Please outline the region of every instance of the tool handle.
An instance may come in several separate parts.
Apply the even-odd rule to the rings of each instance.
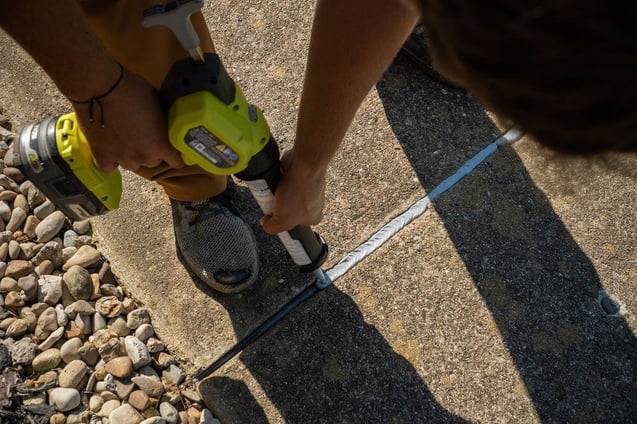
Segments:
[[[194,13],[200,11],[204,4],[203,0],[180,0],[155,5],[145,9],[143,13],[142,24],[146,28],[154,26],[166,26],[172,31],[185,50],[189,52],[195,61],[199,62],[204,61],[199,47],[200,40],[190,20],[190,16]]]
[[[281,176],[278,146],[271,136],[269,141],[262,150],[251,158],[246,169],[236,174],[239,179],[245,181],[264,214],[268,215],[272,214],[273,208],[274,193],[278,185]],[[290,230],[279,233],[278,236],[293,260],[299,267],[300,272],[311,272],[319,268],[327,258],[328,248],[324,240],[308,226],[298,226]]]

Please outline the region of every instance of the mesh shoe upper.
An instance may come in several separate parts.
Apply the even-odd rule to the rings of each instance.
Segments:
[[[190,270],[213,289],[226,293],[236,292],[245,289],[255,281],[258,271],[258,257],[254,234],[231,203],[227,192],[204,201],[186,202],[171,200],[174,228],[177,247]]]

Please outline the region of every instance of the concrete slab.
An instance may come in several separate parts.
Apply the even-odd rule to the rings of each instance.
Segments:
[[[587,161],[557,158],[526,139],[495,154],[377,252],[300,309],[208,380],[202,390],[212,411],[226,423],[393,422],[629,422],[637,413],[637,320],[636,197],[637,159],[636,155]],[[493,139],[499,130],[487,112],[462,91],[449,90],[422,77],[410,64],[399,58],[367,98],[330,172],[325,220],[317,229],[331,245],[329,268],[388,221],[432,189]],[[156,186],[127,173],[122,209],[93,221],[102,248],[127,291],[151,310],[157,332],[190,372],[205,366],[311,280],[297,272],[276,240],[258,229],[258,212],[247,191],[239,186],[238,195],[259,241],[262,266],[259,284],[240,295],[217,295],[193,281],[175,257],[167,198]],[[242,86],[247,97],[264,108],[269,122],[283,146],[291,146],[312,10],[306,2],[240,4],[224,1],[207,4],[205,13],[226,66]],[[67,105],[39,70],[4,35],[0,39],[0,106],[18,126],[65,109]],[[622,315],[609,315],[598,304],[603,289],[622,306]]]

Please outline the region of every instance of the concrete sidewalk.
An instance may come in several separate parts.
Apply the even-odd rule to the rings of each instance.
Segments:
[[[637,255],[636,250],[637,156],[586,160],[557,158],[525,139],[497,152],[388,243],[216,373],[202,388],[208,405],[224,423],[342,423],[499,422],[506,423],[569,422],[631,422],[637,414],[637,291]],[[399,58],[366,100],[330,172],[325,221],[317,229],[331,246],[327,269],[411,204],[429,192],[500,133],[488,114],[464,92],[447,89],[423,77],[411,64]],[[262,265],[259,284],[240,295],[218,295],[192,280],[176,259],[167,197],[156,186],[127,173],[122,208],[93,221],[100,245],[124,287],[151,311],[157,333],[189,371],[205,366],[311,281],[295,270],[276,238],[266,236],[258,227],[259,212],[246,189],[237,191],[259,242]],[[312,12],[306,2],[238,4],[226,1],[207,4],[205,14],[227,68],[241,85],[247,98],[263,107],[274,133],[285,148],[291,146]],[[4,34],[0,38],[0,108],[19,126],[68,109],[68,105],[45,77]],[[621,314],[610,315],[600,307],[599,295],[607,292],[621,304]]]

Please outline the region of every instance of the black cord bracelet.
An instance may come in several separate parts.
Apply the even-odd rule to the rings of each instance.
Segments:
[[[104,116],[104,109],[101,100],[115,90],[122,80],[125,74],[125,70],[123,66],[119,63],[120,70],[120,74],[118,78],[114,84],[105,92],[97,96],[92,97],[87,100],[77,100],[69,99],[72,103],[79,104],[89,104],[89,122],[93,124],[93,108],[94,104],[98,105],[100,109],[100,127],[103,128],[105,127]]]

